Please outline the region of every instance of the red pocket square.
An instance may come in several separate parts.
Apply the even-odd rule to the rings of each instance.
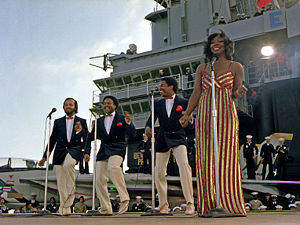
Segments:
[[[181,105],[178,105],[176,109],[176,111],[182,111],[183,109]]]
[[[122,126],[123,124],[124,123],[121,122],[117,123],[117,126]]]

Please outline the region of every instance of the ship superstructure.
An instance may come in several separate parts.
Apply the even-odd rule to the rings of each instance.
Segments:
[[[269,101],[273,93],[265,91],[274,85],[281,88],[285,82],[295,85],[289,91],[300,89],[300,40],[300,5],[299,1],[272,1],[273,8],[259,16],[253,17],[256,7],[256,0],[227,0],[223,1],[213,0],[202,1],[196,0],[156,0],[161,7],[146,15],[145,19],[151,21],[152,26],[152,51],[138,53],[129,51],[108,58],[113,70],[109,78],[93,80],[100,91],[94,93],[94,104],[96,108],[106,95],[115,95],[120,101],[118,112],[130,111],[134,123],[139,130],[137,139],[129,142],[128,157],[128,165],[131,172],[136,172],[138,166],[141,161],[139,153],[135,149],[138,142],[142,139],[145,123],[150,114],[151,100],[150,96],[151,90],[158,86],[160,82],[160,76],[159,71],[163,69],[164,75],[173,76],[178,80],[179,86],[178,95],[189,98],[193,88],[186,75],[186,70],[189,66],[194,77],[197,66],[205,61],[203,50],[208,35],[222,30],[234,41],[236,50],[234,58],[244,66],[245,74],[244,81],[249,90],[248,95],[236,102],[240,121],[240,142],[245,141],[245,135],[250,133],[254,135],[258,142],[262,141],[263,137],[274,132],[283,132],[294,133],[295,139],[300,133],[300,128],[291,128],[292,130],[282,130],[283,125],[273,126],[264,124],[274,124],[274,120],[281,121],[287,117],[273,113],[281,105],[281,99],[277,100],[277,106],[269,105],[264,107],[266,97]],[[276,51],[273,57],[261,58],[260,48],[266,45],[272,45]],[[286,61],[293,62],[285,68],[280,60],[279,56],[285,54]],[[294,165],[299,166],[300,158],[298,153],[291,151],[291,155],[295,155]],[[221,17],[225,18],[226,24],[217,24]],[[299,137],[291,145],[291,149],[300,142]],[[272,114],[264,114],[270,107],[274,109]],[[103,110],[98,107],[98,114],[104,114]],[[295,114],[295,119],[300,122],[300,116]],[[266,117],[267,123],[261,122]]]

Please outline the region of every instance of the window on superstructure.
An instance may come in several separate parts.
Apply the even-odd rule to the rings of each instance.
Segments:
[[[159,70],[153,70],[152,72],[151,70],[152,78],[156,79],[154,78],[159,78]]]
[[[123,86],[124,84],[122,78],[116,78],[115,81],[116,86]]]
[[[131,76],[127,76],[123,77],[125,84],[129,84],[132,83]]]
[[[113,80],[114,79],[108,79],[110,80],[106,80],[107,87],[110,88],[114,87],[115,86]]]
[[[142,112],[141,108],[139,103],[134,103],[130,106],[132,106],[133,112],[134,113],[138,113]]]
[[[202,63],[199,61],[194,62],[190,63],[192,64],[192,73],[195,73],[197,69],[197,67]]]
[[[144,81],[150,79],[151,77],[150,73],[148,72],[146,73],[142,73],[142,78]]]
[[[117,111],[117,113],[123,114],[122,108],[120,107],[118,107],[116,111]]]
[[[173,66],[172,65],[171,70],[172,75],[180,74],[180,70],[179,66]]]
[[[163,68],[163,69],[165,76],[170,76],[170,70],[168,66],[167,68]]]
[[[134,82],[138,82],[142,81],[140,74],[136,74],[132,76],[132,79]]]
[[[96,84],[99,89],[99,90],[104,91],[108,90],[107,89],[107,86],[105,82],[106,81],[97,81]]]
[[[132,111],[130,105],[124,105],[122,106],[123,110],[124,111],[128,111],[131,115],[132,113]]]
[[[184,74],[185,74],[186,68],[191,66],[190,65],[189,63],[185,63],[187,64],[182,64],[181,66],[181,70],[183,73]]]
[[[141,105],[143,112],[147,112],[150,111],[150,105],[149,101],[144,101],[146,102],[141,102]]]

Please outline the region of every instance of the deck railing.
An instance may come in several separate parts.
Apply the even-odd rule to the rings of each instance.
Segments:
[[[109,95],[113,95],[121,101],[123,100],[130,99],[142,96],[146,96],[150,94],[152,90],[159,86],[161,78],[154,79],[135,83],[134,83],[113,88],[109,88],[106,92],[101,93],[98,91],[93,92],[93,102],[96,103],[102,102],[105,96]],[[192,91],[194,87],[195,74],[192,74],[194,81],[188,81],[188,77],[185,75],[178,74],[174,75],[170,75],[178,81],[178,86],[179,92],[188,91]],[[251,106],[249,107],[246,97],[244,97],[235,101],[238,109],[251,116],[253,115]],[[141,120],[143,124],[148,117],[151,112],[144,112],[133,114],[132,117],[135,124],[139,124]],[[130,104],[129,102],[125,104]]]

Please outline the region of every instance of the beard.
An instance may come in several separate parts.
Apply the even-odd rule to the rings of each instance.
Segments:
[[[66,115],[70,116],[76,113],[74,112],[77,110],[73,109],[71,110],[64,110],[66,114]]]

